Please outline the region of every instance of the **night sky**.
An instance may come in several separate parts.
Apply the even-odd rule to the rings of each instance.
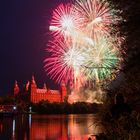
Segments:
[[[44,67],[43,61],[45,57],[46,53],[45,52],[46,44],[48,40],[49,36],[47,32],[48,28],[49,21],[51,17],[51,13],[54,8],[60,3],[60,0],[1,0],[0,3],[0,49],[1,47],[0,54],[0,95],[4,95],[11,92],[16,79],[20,85],[21,88],[24,83],[31,79],[32,74],[34,74],[38,85],[43,87],[43,83],[46,82],[50,86],[55,88],[53,82],[48,79],[44,70],[43,65]]]

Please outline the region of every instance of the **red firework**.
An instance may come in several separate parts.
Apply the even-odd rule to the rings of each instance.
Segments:
[[[61,35],[65,38],[71,36],[71,32],[73,32],[73,30],[77,30],[81,27],[82,23],[82,19],[79,18],[79,15],[77,11],[75,11],[73,4],[61,4],[53,11],[52,18],[50,25],[50,31],[54,31],[52,32],[55,38],[56,37]]]
[[[71,81],[73,81],[74,70],[73,67],[66,65],[68,64],[64,62],[64,58],[66,53],[67,53],[69,49],[69,45],[61,38],[61,39],[53,41],[50,41],[49,46],[46,50],[48,54],[48,56],[45,60],[44,63],[45,61],[45,67],[44,67],[47,72],[48,75],[50,75],[50,78],[54,79],[57,83],[59,83],[63,80],[64,80],[66,84],[67,83]]]

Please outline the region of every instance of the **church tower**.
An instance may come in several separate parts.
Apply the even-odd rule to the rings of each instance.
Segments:
[[[62,81],[61,84],[61,91],[60,89],[61,93],[61,101],[64,102],[65,98],[67,95],[67,89],[64,81]]]
[[[31,85],[30,89],[31,87],[31,92],[30,90],[31,94],[37,93],[37,87],[34,76],[32,76]]]
[[[19,92],[19,87],[17,81],[15,81],[14,88],[14,96],[17,96]]]
[[[30,86],[30,100],[31,102],[35,102],[37,99],[36,95],[37,91],[37,87],[34,76],[32,76],[32,78]]]

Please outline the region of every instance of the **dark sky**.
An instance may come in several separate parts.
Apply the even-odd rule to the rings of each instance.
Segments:
[[[1,0],[0,3],[0,59],[0,96],[9,93],[12,89],[15,79],[20,83],[20,86],[26,82],[26,81],[31,79],[32,74],[34,73],[37,82],[39,86],[43,86],[43,82],[46,82],[53,87],[53,85],[48,78],[43,68],[43,61],[45,57],[45,52],[46,44],[48,40],[47,30],[53,8],[55,8],[60,1],[61,0]]]

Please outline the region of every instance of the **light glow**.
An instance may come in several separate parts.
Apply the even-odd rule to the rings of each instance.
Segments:
[[[116,41],[119,37],[114,38],[111,34],[111,30],[110,25],[116,20],[112,16],[111,10],[109,7],[108,3],[104,1],[102,2],[98,0],[87,0],[85,1],[77,0],[73,3],[67,4],[61,4],[53,11],[52,18],[49,29],[53,36],[53,40],[49,42],[48,48],[46,49],[49,56],[45,60],[45,69],[48,75],[58,83],[59,83],[63,80],[68,84],[70,83],[74,87],[80,87],[86,83],[90,81],[102,82],[107,79],[112,80],[112,76],[116,75],[121,65],[122,60],[120,48],[117,44],[122,44]]]

